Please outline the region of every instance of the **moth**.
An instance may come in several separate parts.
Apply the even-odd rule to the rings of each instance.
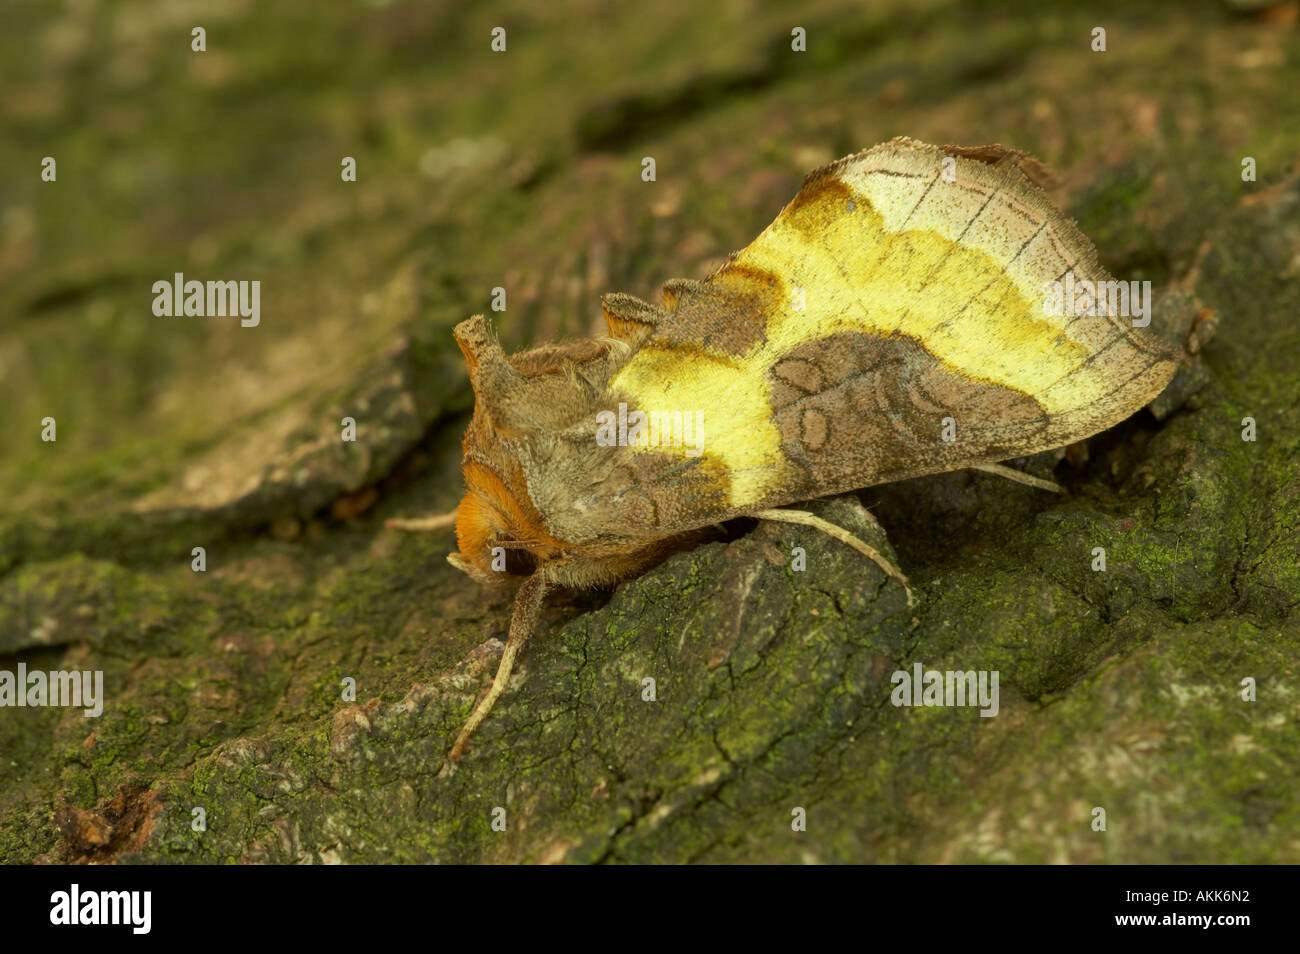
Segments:
[[[1024,153],[998,146],[944,147],[898,138],[812,171],[793,200],[760,235],[703,281],[673,280],[663,285],[661,306],[619,292],[602,296],[606,336],[542,346],[507,356],[480,315],[455,327],[477,402],[463,442],[466,493],[453,516],[390,521],[394,527],[428,530],[454,523],[459,549],[447,559],[478,582],[520,578],[500,668],[448,753],[443,772],[453,770],[470,737],[503,692],[519,652],[536,627],[543,599],[553,587],[594,588],[636,575],[691,533],[740,516],[813,525],[871,558],[915,600],[904,574],[850,532],[788,505],[908,478],[973,467],[1016,476],[997,462],[1071,444],[1112,426],[1152,401],[1169,383],[1177,364],[1175,352],[1100,292],[1063,301],[1059,289],[1114,287],[1089,241],[1030,177],[1039,167]]]

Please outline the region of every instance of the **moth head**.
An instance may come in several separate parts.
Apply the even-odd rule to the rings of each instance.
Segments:
[[[582,401],[588,387],[560,351],[551,345],[507,358],[482,316],[475,316],[454,328],[455,337],[465,357],[475,395],[475,412],[464,439],[464,474],[467,491],[457,511],[458,553],[450,555],[449,562],[482,583],[496,583],[510,576],[528,576],[544,565],[561,559],[566,545],[550,535],[529,494],[523,461],[530,436],[556,430]]]
[[[459,552],[449,556],[449,562],[481,583],[490,584],[502,582],[505,578],[532,575],[543,563],[559,558],[560,548],[546,534],[525,492],[521,495],[492,463],[474,455],[467,457],[465,464],[467,491],[457,510],[456,528]]]

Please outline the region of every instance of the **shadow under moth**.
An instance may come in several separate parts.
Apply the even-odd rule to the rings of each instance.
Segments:
[[[1032,180],[1041,167],[1023,153],[998,147],[939,147],[902,137],[812,171],[796,196],[758,237],[703,281],[673,280],[664,284],[662,307],[616,292],[602,297],[608,335],[505,354],[481,315],[460,323],[453,332],[466,360],[477,403],[463,443],[466,493],[454,515],[389,522],[400,529],[434,529],[455,523],[459,551],[448,560],[481,583],[521,577],[499,670],[451,748],[442,771],[452,771],[470,737],[506,687],[516,656],[535,628],[548,589],[597,587],[636,575],[693,532],[739,516],[812,525],[864,553],[914,598],[904,574],[856,536],[790,504],[913,477],[975,467],[1059,489],[995,463],[1067,445],[1115,425],[1157,397],[1176,371],[1177,354],[1104,291],[1118,285],[1098,262],[1094,247]]]

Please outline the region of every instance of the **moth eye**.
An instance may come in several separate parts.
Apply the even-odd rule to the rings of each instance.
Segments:
[[[518,548],[506,548],[506,572],[515,575],[529,576],[537,570],[537,561],[535,555],[526,549]]]
[[[497,534],[494,538],[494,544],[504,546],[505,566],[505,572],[514,575],[529,576],[537,570],[537,560],[534,554],[520,545],[514,537],[503,534]]]

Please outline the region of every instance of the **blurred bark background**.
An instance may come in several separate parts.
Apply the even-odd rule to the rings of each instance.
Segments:
[[[367,2],[6,2],[0,41],[0,407],[0,669],[103,669],[105,711],[0,708],[0,860],[245,861],[1300,862],[1298,649],[1300,373],[1300,63],[1296,4],[1190,2],[1178,5],[894,2],[628,4]],[[506,288],[507,311],[493,317],[508,347],[600,329],[599,294],[616,289],[651,298],[668,277],[701,278],[770,221],[814,166],[894,136],[1027,149],[1057,171],[1056,194],[1118,278],[1153,281],[1166,318],[1213,308],[1220,325],[1180,399],[1088,441],[1086,454],[1042,456],[1023,465],[1068,484],[1067,499],[970,471],[875,488],[852,498],[816,505],[897,558],[924,598],[913,615],[872,563],[806,527],[742,526],[617,588],[555,601],[505,696],[451,779],[433,773],[499,656],[509,609],[445,563],[453,535],[386,533],[383,519],[447,510],[460,498],[459,439],[473,400],[449,328]],[[894,708],[889,675],[913,665],[1001,671],[1001,711]],[[261,320],[154,317],[151,285],[174,275],[262,281]],[[789,571],[791,547],[807,549],[807,572]],[[339,440],[343,417],[357,420],[357,442]],[[43,157],[57,160],[57,181],[40,180]],[[1256,679],[1258,701],[1241,701],[1243,678]],[[56,419],[57,442],[40,440],[44,417]],[[191,571],[191,549],[202,546],[208,571]],[[657,181],[641,181],[644,156],[656,159]]]

